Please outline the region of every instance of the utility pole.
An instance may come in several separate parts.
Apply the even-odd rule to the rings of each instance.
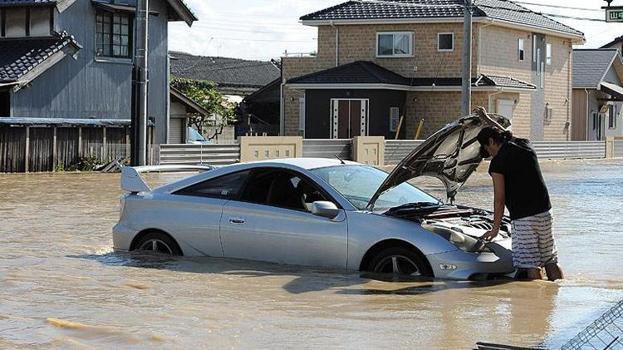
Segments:
[[[462,86],[462,106],[461,111],[462,115],[467,115],[471,113],[471,76],[472,54],[472,0],[465,0],[464,15],[464,33],[463,54],[462,61],[463,65]]]
[[[132,153],[131,157],[132,165],[146,165],[147,151],[147,126],[148,104],[148,16],[149,0],[137,0],[136,23],[136,49],[134,55],[133,78],[132,105],[132,118],[131,122],[133,139],[131,141]]]

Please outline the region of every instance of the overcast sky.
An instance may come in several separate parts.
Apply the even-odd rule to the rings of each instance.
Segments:
[[[347,1],[325,0],[185,0],[200,20],[189,29],[184,23],[171,23],[169,46],[171,50],[183,51],[199,55],[232,57],[265,60],[282,56],[286,50],[290,53],[308,53],[316,50],[316,28],[301,25],[298,20],[299,16]],[[605,19],[604,11],[600,9],[606,2],[598,0],[527,0],[518,2],[534,11],[569,16]],[[558,21],[584,32],[587,41],[584,47],[589,48],[598,47],[610,41],[615,37],[623,35],[623,24],[569,19],[554,17]],[[530,5],[526,2],[568,7],[587,8],[592,10],[570,9]],[[615,0],[612,5],[623,5],[623,0]]]

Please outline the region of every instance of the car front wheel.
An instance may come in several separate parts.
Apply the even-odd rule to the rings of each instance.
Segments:
[[[376,273],[391,274],[398,276],[417,276],[432,277],[432,272],[429,266],[421,255],[414,251],[403,247],[392,247],[383,250],[376,255],[370,262],[368,267],[368,271]]]

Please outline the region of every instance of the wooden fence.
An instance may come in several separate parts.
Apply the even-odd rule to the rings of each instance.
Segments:
[[[76,166],[80,161],[86,158],[93,158],[97,164],[103,164],[120,157],[125,157],[130,154],[129,133],[129,128],[125,127],[10,127],[0,127],[0,172],[42,172],[69,169]]]

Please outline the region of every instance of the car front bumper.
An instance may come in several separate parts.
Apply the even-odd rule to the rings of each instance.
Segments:
[[[428,255],[426,256],[433,270],[435,278],[446,279],[458,279],[462,280],[473,279],[478,276],[503,275],[512,273],[515,270],[512,262],[512,252],[510,249],[510,238],[504,240],[489,244],[490,249],[494,252],[471,253],[458,249],[454,251]]]

